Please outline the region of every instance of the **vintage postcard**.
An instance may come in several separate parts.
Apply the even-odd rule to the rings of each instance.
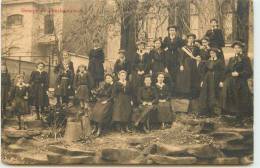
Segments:
[[[253,163],[253,65],[254,55],[253,50],[254,22],[253,0],[1,0],[1,141],[1,159],[4,164],[13,165],[183,165],[248,165]]]

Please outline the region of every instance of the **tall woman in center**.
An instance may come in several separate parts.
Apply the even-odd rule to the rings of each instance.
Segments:
[[[186,98],[190,99],[194,98],[199,95],[198,94],[198,89],[200,85],[200,83],[198,71],[198,65],[200,60],[199,53],[199,48],[193,44],[196,38],[195,34],[191,33],[187,35],[187,41],[186,45],[182,47],[180,53],[178,61],[178,66],[179,64],[178,70],[176,76],[176,82],[175,89],[178,96],[182,98]]]

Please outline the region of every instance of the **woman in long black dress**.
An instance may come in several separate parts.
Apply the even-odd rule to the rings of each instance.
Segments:
[[[140,123],[142,126],[142,128],[145,133],[148,133],[150,130],[150,113],[155,110],[157,101],[157,94],[156,89],[153,85],[152,87],[152,79],[151,75],[147,74],[149,75],[145,75],[144,80],[144,86],[140,87],[138,91],[138,113],[134,120],[135,124],[135,126],[138,126]]]
[[[193,98],[197,96],[198,94],[198,90],[200,86],[199,74],[198,69],[198,62],[202,59],[196,56],[200,55],[199,54],[199,48],[193,44],[196,38],[195,34],[191,33],[187,35],[187,43],[183,48],[182,46],[181,53],[179,59],[179,67],[176,76],[176,83],[175,88],[176,92],[179,97],[188,98]]]
[[[132,110],[132,91],[131,87],[129,83],[126,79],[127,73],[127,72],[123,70],[119,72],[118,75],[119,80],[114,84],[113,95],[114,103],[113,108],[112,121],[116,123],[117,128],[120,129],[121,132],[127,132],[131,131],[128,128],[129,122],[131,118]]]
[[[242,51],[243,44],[241,42],[237,41],[232,44],[232,46],[234,50],[234,56],[230,58],[226,69],[226,76],[225,80],[222,94],[221,99],[221,106],[223,109],[223,111],[229,114],[234,115],[236,116],[238,120],[244,119],[244,117],[251,116],[252,114],[253,107],[252,100],[252,95],[249,89],[248,83],[247,80],[253,75],[251,63],[249,57],[245,55]]]
[[[223,83],[225,75],[225,67],[220,58],[220,50],[216,48],[211,48],[210,51],[210,57],[205,63],[205,74],[201,83],[201,89],[199,99],[199,109],[200,115],[212,116],[214,113],[215,108],[216,108],[219,103],[220,93],[222,86],[223,88]]]
[[[158,104],[157,108],[158,112],[158,121],[161,125],[161,129],[165,129],[166,127],[170,127],[172,123],[173,119],[173,113],[171,105],[170,98],[171,94],[168,87],[164,82],[165,77],[164,73],[158,73],[156,86],[158,98]]]
[[[18,119],[18,129],[26,129],[25,126],[23,116],[29,112],[28,95],[29,95],[28,90],[29,85],[25,83],[24,82],[24,76],[23,74],[19,74],[16,78],[17,82],[13,88],[12,87],[11,93],[12,107]]]
[[[105,77],[105,82],[104,86],[100,89],[97,95],[98,99],[98,100],[95,105],[91,112],[90,119],[94,124],[94,128],[92,132],[94,134],[95,132],[97,136],[100,136],[102,132],[102,129],[106,126],[108,126],[111,121],[112,113],[113,99],[112,95],[113,87],[113,78],[111,74],[106,74]]]
[[[184,41],[178,36],[177,35],[177,27],[173,25],[172,25],[167,28],[168,34],[168,36],[164,38],[162,45],[162,47],[166,52],[166,65],[172,80],[174,86],[176,77],[176,73],[178,68],[178,58],[180,53],[179,51],[184,44]],[[172,89],[174,95],[174,87]]]
[[[135,55],[134,58],[132,70],[132,77],[131,81],[134,93],[133,96],[134,105],[137,105],[137,99],[138,89],[143,86],[144,76],[149,73],[150,69],[149,67],[150,63],[150,59],[149,55],[145,49],[145,42],[141,41],[140,40],[137,44],[138,50],[137,50]]]
[[[7,67],[5,63],[2,63],[1,68],[1,106],[2,118],[4,118],[6,114],[6,106],[9,98],[9,94],[11,86],[11,82],[10,73],[9,75]]]
[[[38,120],[40,119],[40,115],[44,110],[45,107],[49,105],[48,95],[47,94],[49,87],[49,79],[48,74],[45,70],[44,72],[45,64],[42,62],[41,62],[37,64],[37,69],[31,73],[30,80],[29,79],[30,89],[30,97],[32,101],[31,104],[32,105],[36,107],[37,119]]]
[[[87,71],[87,70],[86,66],[82,64],[78,66],[77,75],[76,73],[74,84],[75,82],[75,94],[77,98],[80,102],[80,104],[82,112],[88,112],[89,107],[88,103],[90,99],[91,94],[91,90],[93,86],[93,81],[92,77]]]
[[[104,59],[104,52],[102,48],[100,47],[100,43],[98,39],[94,39],[93,42],[94,48],[90,50],[89,55],[88,72],[92,75],[94,80],[95,88],[98,88],[100,82],[104,80],[104,65],[103,67]]]

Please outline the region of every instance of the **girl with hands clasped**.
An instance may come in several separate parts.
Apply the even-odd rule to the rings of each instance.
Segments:
[[[225,67],[219,55],[220,55],[220,50],[216,48],[212,48],[209,50],[210,56],[210,57],[205,63],[204,69],[205,75],[204,73],[203,78],[201,84],[201,89],[200,93],[199,100],[200,115],[210,116],[214,114],[215,109],[219,103],[220,92],[222,87],[223,87],[223,82],[225,74]]]

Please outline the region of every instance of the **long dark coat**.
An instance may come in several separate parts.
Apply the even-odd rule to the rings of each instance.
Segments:
[[[138,89],[144,85],[144,76],[149,73],[150,69],[150,58],[148,53],[144,53],[140,54],[141,53],[136,53],[134,58],[132,70],[132,77],[131,82],[134,94],[134,102],[136,103],[137,99]],[[144,71],[144,74],[140,75],[139,76],[138,71]]]
[[[157,98],[158,98],[156,88],[152,86],[146,87],[148,86],[144,86],[139,88],[138,93],[137,99],[138,101],[138,113],[133,114],[132,120],[138,125],[140,123],[144,123],[148,118],[153,109],[154,110],[155,110],[157,101],[158,101]],[[143,105],[143,102],[150,103],[152,103],[152,105]]]
[[[91,49],[89,55],[89,59],[88,70],[91,74],[93,77],[95,83],[96,83],[100,82],[104,80],[104,65],[103,67],[104,59],[104,53],[102,48],[97,48],[99,49]]]
[[[167,67],[166,64],[166,53],[165,51],[161,49],[157,50],[158,49],[152,49],[150,52],[151,63],[151,67],[152,73],[154,78],[156,78],[158,72],[164,72],[166,67]]]
[[[30,90],[29,95],[31,101],[31,105],[40,106],[48,106],[49,104],[49,102],[47,92],[49,88],[49,84],[48,73],[44,71],[40,72],[41,71],[33,71],[31,74],[29,82],[30,86]]]
[[[166,84],[162,86],[156,84],[157,93],[158,97],[158,101],[162,100],[166,100],[166,102],[158,102],[157,108],[158,112],[158,122],[165,122],[169,123],[173,121],[173,114],[170,101],[170,92],[168,86]]]
[[[71,96],[73,91],[73,74],[71,70],[66,70],[68,71],[63,70],[61,71],[60,72],[57,77],[56,83],[55,94],[57,96],[65,96],[63,97]],[[70,89],[69,87],[70,85]]]
[[[211,29],[206,32],[205,37],[206,35],[209,39],[209,46],[213,48],[217,48],[221,50],[220,58],[223,60],[224,60],[224,56],[223,54],[222,47],[226,46],[225,45],[224,36],[223,37],[223,32],[222,30],[217,28],[218,29]]]
[[[114,103],[113,108],[112,121],[119,122],[129,122],[131,118],[130,118],[132,113],[131,98],[132,90],[129,83],[127,82],[126,86],[122,86],[124,85],[118,81],[114,84],[113,95]]]
[[[95,105],[93,109],[92,110],[90,117],[91,120],[100,124],[107,124],[111,121],[112,115],[113,99],[112,95],[113,89],[113,84],[108,84],[106,83],[98,93],[98,100]],[[102,104],[103,101],[107,101],[107,103],[106,104]]]
[[[230,114],[234,114],[238,117],[248,116],[252,114],[252,95],[249,89],[247,81],[252,75],[252,70],[251,63],[249,57],[246,56],[242,54],[238,55],[230,58],[226,70],[226,77],[221,98],[221,105],[223,109],[225,112],[229,112]],[[239,72],[239,76],[238,77],[234,77],[230,74],[235,71]]]
[[[210,115],[214,107],[216,107],[219,102],[219,98],[221,89],[219,86],[219,85],[220,82],[224,82],[225,72],[225,67],[221,60],[219,59],[217,60],[208,60],[205,64],[205,72],[206,72],[202,81],[203,81],[203,84],[200,92],[199,101],[199,110],[201,114],[206,114]]]
[[[93,88],[94,82],[92,78],[91,74],[89,74],[89,73],[85,71],[86,72],[80,73],[82,72],[79,72],[76,74],[74,82],[75,86],[75,90],[77,91],[76,93],[76,97],[80,100],[88,101],[91,95],[91,89]]]
[[[198,68],[196,60],[192,59],[189,55],[182,50],[180,51],[181,53],[179,59],[179,65],[178,70],[176,76],[176,82],[175,89],[178,94],[179,95],[184,96],[182,95],[189,96],[195,96],[195,94],[197,94],[200,84]],[[185,48],[191,52],[194,56],[197,56],[199,53],[199,49],[195,46],[187,46],[187,45],[183,47]],[[184,70],[182,71],[180,70],[180,66],[182,65],[184,66]]]
[[[23,84],[20,85],[20,84],[15,85],[12,89],[11,92],[12,108],[17,116],[23,115],[29,113],[29,108],[28,99],[25,99],[25,96],[29,97],[28,96],[29,94],[28,87],[27,85],[23,83]]]
[[[9,94],[11,86],[11,79],[9,73],[1,73],[1,101],[2,105],[6,104],[9,98]]]
[[[172,39],[168,36],[166,37],[165,37],[162,44],[162,48],[165,49],[167,48],[166,53],[166,65],[168,69],[170,74],[173,81],[174,82],[175,82],[177,69],[178,69],[178,61],[179,53],[180,55],[179,49],[184,46],[184,41],[179,37],[175,37],[177,38]]]

